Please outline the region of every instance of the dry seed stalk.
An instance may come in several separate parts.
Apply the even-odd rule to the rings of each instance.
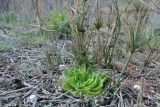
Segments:
[[[97,4],[96,17],[96,23],[94,24],[97,32],[97,42],[96,46],[97,44],[96,49],[96,58],[97,62],[96,60],[97,64],[100,64],[100,59],[101,61],[100,55],[101,57],[100,53],[101,43],[100,37],[101,39],[100,35],[101,37],[100,32],[100,28],[102,27],[103,23],[103,21],[101,13],[99,9],[99,5],[97,0]]]

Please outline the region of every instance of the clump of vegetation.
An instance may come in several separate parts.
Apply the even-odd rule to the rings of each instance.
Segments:
[[[21,39],[23,44],[27,44],[28,46],[28,44],[33,45],[39,44],[37,45],[42,44],[45,42],[46,38],[44,34],[44,32],[38,32],[35,34],[31,33],[27,34],[24,34],[20,36],[20,40]]]
[[[10,47],[12,47],[10,42],[6,41],[1,42],[3,43],[0,42],[0,52],[4,52],[10,49],[12,48]]]
[[[61,62],[61,58],[60,54],[53,49],[49,49],[45,51],[45,54],[47,59],[47,63],[50,69],[54,69],[58,67],[62,61]]]
[[[105,40],[101,40],[104,39],[100,34],[100,30],[103,24],[103,18],[98,6],[98,2],[97,1],[96,21],[94,24],[96,33],[95,36],[90,36],[92,31],[89,30],[91,26],[87,26],[88,24],[88,20],[90,19],[86,20],[87,16],[83,15],[87,12],[87,1],[80,1],[82,2],[77,2],[76,11],[75,11],[71,14],[73,18],[71,22],[71,26],[73,31],[73,40],[71,44],[72,53],[75,59],[75,63],[78,65],[65,70],[60,78],[60,84],[62,88],[66,91],[70,91],[70,93],[75,94],[79,94],[81,93],[89,95],[99,95],[102,90],[103,84],[107,77],[96,72],[96,69],[95,69],[88,67],[92,62],[93,65],[97,64],[100,65],[105,59],[106,63],[104,64],[110,63],[112,59],[115,46],[117,39],[119,35],[121,26],[120,23],[120,17],[118,8],[116,2],[115,4],[116,16],[115,21],[115,25],[112,30],[109,41],[106,35]],[[89,52],[89,48],[95,47],[97,48],[90,52],[93,56],[94,57],[90,57]],[[91,46],[91,40],[96,41],[95,45]]]
[[[6,12],[1,15],[3,16],[0,16],[0,21],[4,22],[2,23],[8,23],[6,24],[10,23],[17,22],[17,17],[14,13]]]
[[[71,46],[71,50],[74,57],[74,61],[78,64],[81,65],[83,64],[88,65],[89,63],[89,57],[88,52],[91,39],[90,37],[90,33],[89,33],[90,31],[88,26],[86,25],[88,25],[88,21],[87,16],[86,17],[88,3],[87,0],[83,1],[84,0],[77,2],[76,6],[77,5],[75,9],[77,11],[73,11],[73,13],[70,13],[71,19],[71,26],[73,33],[73,40],[70,46]]]
[[[101,12],[99,11],[98,2],[97,3],[97,7],[96,18],[96,22],[94,23],[97,33],[97,37],[96,42],[97,40],[95,55],[96,53],[95,57],[96,55],[96,63],[99,64],[100,64],[100,63],[101,58],[99,57],[103,55],[101,54],[100,53],[101,49],[102,45],[101,46],[101,41],[100,28],[102,28],[103,24],[103,20]]]
[[[78,95],[83,94],[88,95],[95,96],[99,95],[102,91],[103,86],[105,81],[109,79],[108,78],[106,75],[101,74],[96,71],[97,69],[89,67],[88,68],[84,65],[78,66],[80,65],[76,65],[71,67],[67,69],[66,69],[60,77],[59,82],[62,88],[66,91],[68,91],[74,95]]]
[[[65,14],[61,14],[55,11],[54,11],[50,12],[50,13],[46,19],[45,20],[46,23],[48,27],[55,30],[56,31],[60,32],[60,28],[62,24],[65,20],[66,19],[66,15]]]
[[[159,38],[160,32],[160,28],[157,28],[153,29],[149,32],[152,37],[150,43],[152,46],[156,47],[160,47],[160,36]]]
[[[63,13],[60,13],[56,11],[51,11],[47,18],[45,18],[44,22],[45,22],[48,28],[56,31],[57,32],[63,33],[69,35],[71,35],[71,30],[72,32],[70,25],[67,21],[67,14]]]
[[[72,30],[71,26],[69,22],[65,21],[61,26],[60,31],[61,33],[65,34],[69,37],[72,37]]]
[[[150,39],[152,38],[148,37],[147,39],[146,35],[147,33],[144,29],[144,27],[146,23],[145,23],[147,19],[148,14],[146,13],[144,13],[144,17],[141,17],[140,14],[141,10],[144,8],[140,2],[135,0],[133,3],[133,5],[136,10],[136,14],[135,18],[133,22],[127,22],[128,31],[129,39],[127,42],[128,43],[127,47],[128,47],[129,54],[128,61],[127,59],[126,63],[121,72],[118,79],[118,83],[121,81],[119,81],[122,76],[122,75],[127,69],[128,65],[130,62],[133,55],[137,50],[138,49],[141,47],[149,45]]]

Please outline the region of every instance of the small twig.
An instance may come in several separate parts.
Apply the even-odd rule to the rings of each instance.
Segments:
[[[68,101],[62,100],[43,100],[39,102],[42,102],[40,103],[49,102],[54,102],[67,103],[75,103],[71,100],[66,100]]]
[[[32,89],[27,92],[22,98],[23,99],[27,97],[38,90],[38,86],[34,87],[32,87]]]
[[[41,86],[42,92],[43,93],[47,95],[49,95],[53,94],[43,88]]]
[[[43,27],[39,25],[32,25],[31,23],[31,26],[40,28],[45,31],[50,32],[57,32],[54,30],[50,30]]]
[[[127,77],[124,81],[117,89],[114,93],[114,95],[116,95],[118,91],[122,88],[128,79]]]
[[[17,93],[19,94],[9,95],[11,96],[0,97],[0,100],[5,100],[13,98],[19,97],[23,95],[23,93]]]
[[[2,77],[4,77],[8,70],[14,66],[16,64],[12,62],[13,64],[8,65],[3,74],[2,73]]]
[[[43,27],[39,25],[36,25],[30,24],[31,26],[39,28],[47,32],[55,32],[55,33],[67,36],[69,35],[59,32],[55,31],[56,30],[51,30]]]
[[[25,82],[23,84],[28,87],[33,87],[31,88],[35,87]]]
[[[131,93],[132,95],[132,92],[128,92],[128,90],[124,89],[123,92],[129,96],[132,100],[136,102],[136,99],[132,97]]]
[[[77,102],[80,102],[80,99],[76,99],[73,97],[66,94],[63,96],[65,96],[72,99]]]
[[[55,100],[69,93],[71,91],[68,91],[64,93],[59,96],[56,97],[51,100]]]
[[[142,0],[139,0],[140,2],[153,10],[158,11],[160,11],[158,7],[158,9],[155,9],[148,4]],[[157,7],[153,1],[152,0],[153,5],[155,5]]]
[[[156,6],[157,9],[160,10],[160,7],[157,5],[159,4],[157,4],[152,0],[150,1],[152,2],[154,6]]]
[[[30,89],[32,89],[32,87],[26,87],[24,88],[23,88],[16,90],[11,91],[7,92],[9,91],[2,93],[0,93],[0,97],[1,96],[8,94],[16,93],[20,91],[24,91]]]

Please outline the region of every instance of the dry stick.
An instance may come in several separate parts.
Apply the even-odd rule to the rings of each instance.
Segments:
[[[124,89],[123,92],[129,96],[132,100],[136,102],[137,100],[131,96],[134,96],[132,95],[134,94],[130,95],[132,94],[129,94],[133,92],[129,92],[128,90]]]
[[[28,91],[22,98],[23,99],[27,97],[33,93],[37,91],[38,86],[36,87],[35,87]]]
[[[43,100],[39,102],[43,103],[48,102],[52,103],[53,102],[57,102],[55,103],[60,102],[61,104],[64,103],[72,103],[70,102],[75,103],[71,100],[69,101],[61,100]]]
[[[3,93],[5,91],[0,90],[0,93]]]
[[[119,102],[122,107],[126,107],[124,105],[124,101],[121,90],[119,93],[120,93],[119,100],[120,98],[120,102]]]
[[[158,7],[158,9],[155,9],[148,4],[142,0],[139,0],[140,2],[153,10],[160,12],[158,11],[160,11]],[[157,8],[157,4],[156,6],[155,3],[151,0],[154,6],[155,5]]]
[[[124,85],[128,79],[127,77],[124,82],[120,85],[114,93],[112,97],[114,97],[118,92]],[[112,104],[115,104],[116,100],[112,101],[111,105]]]
[[[37,25],[30,24],[31,26],[39,28],[47,32],[54,32],[61,35],[70,36],[67,34],[63,34],[65,33],[58,32],[54,30],[51,30],[47,28],[43,27],[40,25],[39,24]]]
[[[156,6],[159,11],[160,9],[160,7],[157,5],[159,4],[157,4],[152,0],[150,1],[152,2],[154,6]]]
[[[32,87],[26,87],[24,88],[23,88],[16,90],[11,91],[2,93],[0,93],[0,96],[6,95],[7,94],[16,93],[20,91],[29,90],[27,89],[32,89]]]
[[[47,95],[51,95],[53,94],[41,87],[40,88],[42,89],[42,93]]]
[[[50,32],[55,32],[58,33],[54,30],[50,30],[43,27],[39,25],[35,25],[29,24],[34,27],[40,28],[45,31]]]
[[[59,96],[56,97],[51,100],[53,101],[69,93],[71,91],[68,91],[64,93]]]
[[[77,102],[80,102],[80,99],[77,99],[73,97],[66,94],[67,95],[63,95],[74,100]]]
[[[3,78],[7,72],[12,66],[10,64],[5,70],[3,74],[2,75]]]
[[[0,97],[0,100],[5,100],[18,97],[23,96],[23,94],[22,93],[18,93],[18,94],[8,96],[2,97]]]
[[[126,82],[127,82],[128,78],[127,77],[124,81],[118,88],[114,93],[115,96],[119,90],[123,87]]]

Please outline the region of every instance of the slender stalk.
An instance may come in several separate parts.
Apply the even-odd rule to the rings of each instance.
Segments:
[[[121,81],[120,79],[122,76],[122,75],[126,70],[131,59],[133,54],[131,51],[128,59],[123,69],[122,70],[120,75],[119,75],[117,83],[114,84],[113,88],[114,90]],[[116,92],[115,91],[115,93],[116,93]]]
[[[100,64],[100,51],[99,53],[100,49],[100,37],[99,30],[97,30],[97,34],[98,32],[97,37],[98,35],[97,40],[97,64]]]
[[[121,73],[123,74],[127,68],[128,65],[132,57],[133,53],[130,53],[129,57]]]
[[[133,54],[131,51],[128,59],[123,69],[122,69],[121,73],[118,78],[118,85],[120,81],[120,79],[122,75],[126,70],[131,59]]]

